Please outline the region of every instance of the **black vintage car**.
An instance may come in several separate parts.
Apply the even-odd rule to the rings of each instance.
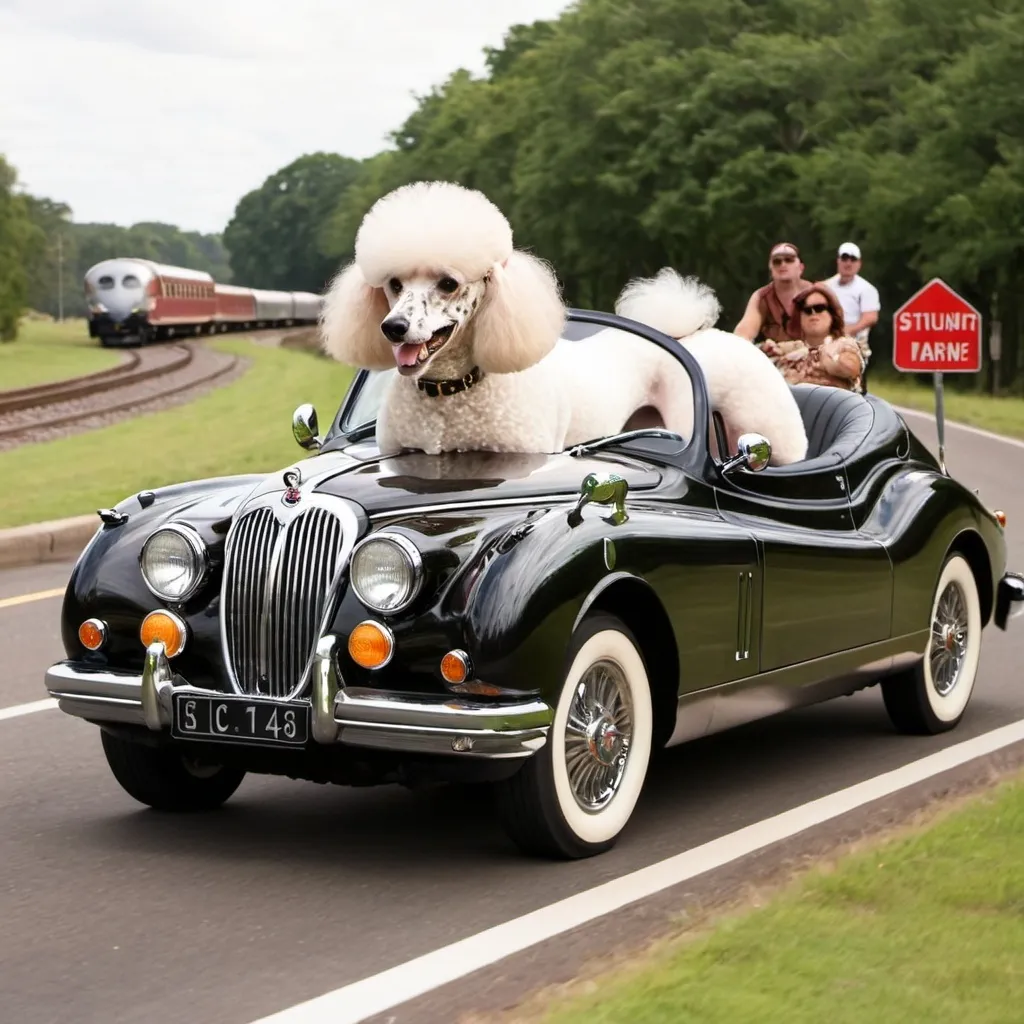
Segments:
[[[694,358],[671,338],[615,315],[572,310],[565,336],[579,338],[601,324],[632,330],[677,355],[693,380],[695,425],[692,438],[647,425],[552,455],[404,453],[382,459],[375,445],[375,415],[391,371],[358,374],[324,438],[310,406],[297,410],[292,427],[299,445],[313,454],[274,474],[200,480],[135,495],[100,513],[102,523],[73,570],[61,614],[66,659],[48,669],[45,685],[64,711],[98,725],[110,769],[130,796],[157,809],[183,811],[219,806],[250,772],[350,785],[450,780],[488,784],[510,837],[527,853],[576,858],[609,849],[629,821],[655,749],[877,684],[893,724],[900,732],[937,733],[957,725],[973,692],[985,624],[1005,625],[1024,600],[1024,579],[1005,570],[1004,518],[949,476],[886,401],[836,389],[802,385],[794,389],[811,441],[805,462],[770,466],[770,439],[745,434],[736,453],[724,453],[722,427]]]

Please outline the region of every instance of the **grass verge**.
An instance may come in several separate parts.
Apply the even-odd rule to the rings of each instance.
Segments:
[[[1024,776],[1019,776],[942,812],[928,823],[841,858],[832,868],[821,867],[788,886],[762,908],[721,920],[704,936],[685,934],[660,944],[647,956],[567,989],[560,998],[546,992],[499,1020],[551,1024],[649,1024],[757,1022],[761,1024],[862,1024],[869,1021],[926,1021],[930,1024],[1009,1024],[1023,1019],[1024,990]]]
[[[118,351],[100,348],[97,340],[89,338],[87,323],[83,318],[61,322],[25,318],[20,325],[15,341],[0,344],[0,390],[17,389],[101,371],[117,365],[123,358]]]
[[[307,352],[260,346],[242,337],[210,343],[216,348],[251,359],[250,369],[237,381],[182,406],[138,416],[111,426],[44,443],[26,445],[0,453],[0,478],[9,484],[0,490],[0,528],[83,514],[113,504],[140,489],[222,474],[269,471],[305,456],[291,435],[291,416],[298,403],[313,402],[325,430],[353,376],[350,368]]]
[[[955,392],[944,388],[944,407],[947,420],[951,420],[1009,436],[1024,438],[1024,398]],[[885,379],[869,379],[869,391],[894,404],[934,414],[935,402],[933,387],[910,380]]]

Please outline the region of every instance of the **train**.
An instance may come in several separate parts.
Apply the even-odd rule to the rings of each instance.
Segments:
[[[316,324],[321,311],[323,297],[314,293],[267,290],[219,283],[207,272],[157,263],[148,259],[120,257],[99,261],[83,277],[90,337],[97,338],[102,346],[146,344],[153,341],[243,330]]]

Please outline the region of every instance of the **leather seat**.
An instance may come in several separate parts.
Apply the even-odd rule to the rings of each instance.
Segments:
[[[824,385],[801,384],[790,385],[808,434],[808,449],[805,462],[827,456],[829,462],[846,460],[864,443],[871,431],[874,421],[874,410],[865,397],[856,393]]]

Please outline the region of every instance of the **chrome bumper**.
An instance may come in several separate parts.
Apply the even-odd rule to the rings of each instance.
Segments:
[[[1024,610],[1024,577],[1016,573],[1007,572],[1000,580],[997,590],[994,620],[998,628],[1005,630],[1009,620],[1018,617]]]
[[[311,735],[313,743],[346,745],[417,754],[444,754],[490,758],[520,758],[528,756],[544,745],[553,716],[552,707],[540,700],[496,705],[451,698],[440,700],[343,686],[334,665],[335,636],[320,639],[314,657],[311,698]],[[142,725],[155,732],[169,730],[172,719],[172,694],[186,692],[208,696],[222,693],[194,687],[173,670],[160,642],[148,646],[142,675],[80,669],[62,661],[46,671],[45,687],[63,712],[86,719]]]

